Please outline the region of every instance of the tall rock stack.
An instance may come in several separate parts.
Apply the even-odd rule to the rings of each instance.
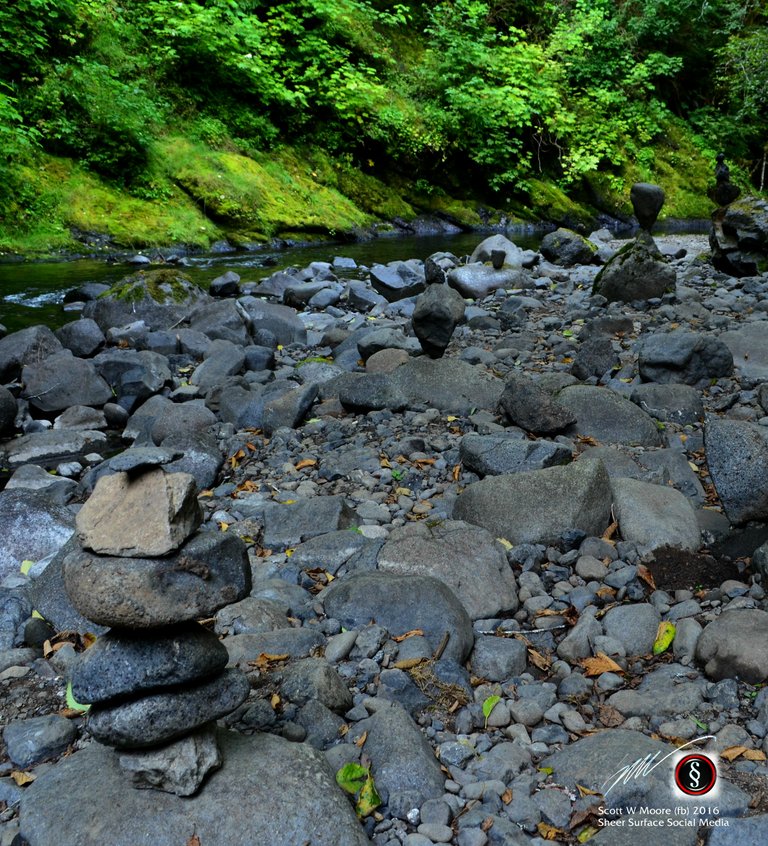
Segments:
[[[209,772],[222,764],[211,723],[238,707],[248,697],[249,685],[243,672],[226,668],[228,653],[216,636],[195,621],[212,616],[219,608],[248,596],[252,582],[246,548],[239,538],[219,532],[198,532],[202,517],[193,476],[152,468],[102,477],[77,517],[76,526],[80,549],[64,559],[65,587],[75,608],[87,618],[111,629],[82,655],[72,674],[72,692],[77,701],[92,705],[87,725],[96,740],[121,750],[120,763],[138,787],[154,787],[181,795],[192,795]]]

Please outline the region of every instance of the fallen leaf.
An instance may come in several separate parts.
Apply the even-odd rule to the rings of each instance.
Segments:
[[[480,828],[484,833],[489,831],[493,826],[494,822],[492,817],[488,817],[481,823]]]
[[[513,798],[513,791],[509,788],[503,793],[500,798],[505,805],[510,804]]]
[[[533,664],[540,669],[545,671],[550,669],[552,662],[551,658],[544,655],[533,648],[528,648],[528,657]]]
[[[608,541],[613,537],[618,528],[618,522],[614,520],[608,527],[603,534],[602,537],[603,540]]]
[[[594,826],[590,825],[584,828],[577,836],[578,843],[585,843],[588,841],[598,833],[599,833],[600,829]]]
[[[273,694],[270,700],[270,704],[273,710],[277,710],[281,702],[281,697],[277,694]]]
[[[213,497],[214,493],[212,489],[206,489],[202,491],[198,494],[198,498],[204,498]]]
[[[511,550],[513,548],[513,544],[505,538],[500,537],[495,539],[507,550]]]
[[[460,477],[461,471],[461,464],[458,464],[453,467],[452,474],[452,479],[454,482],[458,482]]]
[[[71,681],[69,681],[66,686],[65,699],[67,708],[77,711],[81,715],[90,710],[91,706],[90,704],[82,704],[76,701],[73,694]]]
[[[616,595],[616,590],[606,585],[597,590],[596,595],[602,599],[604,599],[608,597],[612,597]]]
[[[598,676],[605,672],[609,672],[624,673],[623,669],[612,659],[604,653],[598,652],[596,656],[583,659],[581,663],[585,670],[585,676]]]
[[[186,846],[201,846],[200,838],[196,835],[192,835],[187,842]]]
[[[218,524],[220,531],[225,532],[229,529],[230,524],[226,522],[220,520]]]
[[[360,737],[355,741],[355,747],[362,748],[367,740],[368,732],[364,731]]]
[[[369,815],[378,807],[382,804],[382,800],[376,789],[372,775],[368,771],[368,775],[360,791],[356,805],[356,813],[361,818]]]
[[[436,460],[435,458],[418,458],[412,463],[420,469],[435,464]]]
[[[260,653],[257,658],[253,661],[248,662],[248,665],[253,667],[260,671],[265,672],[271,670],[276,665],[288,660],[290,656],[289,654],[280,654]]]
[[[33,773],[13,770],[10,774],[10,776],[16,784],[17,786],[21,787],[34,781],[36,777]]]
[[[603,795],[598,791],[596,791],[577,783],[576,786],[579,793],[581,797],[592,795]]]
[[[566,832],[544,822],[540,822],[537,826],[540,835],[544,840],[553,841],[566,836]]]
[[[396,643],[400,643],[412,637],[417,636],[423,636],[425,632],[421,629],[413,629],[408,631],[401,635],[395,636],[392,638]]]
[[[646,582],[652,590],[656,590],[656,586],[654,578],[651,572],[645,565],[639,564],[637,570],[637,574],[639,578]]]
[[[744,746],[732,746],[720,752],[720,756],[730,762],[734,760],[748,751],[748,748]]]
[[[598,713],[598,718],[601,724],[606,727],[616,727],[624,723],[625,719],[623,715],[615,708],[608,705],[604,704],[599,706]]]
[[[491,695],[484,700],[482,707],[482,712],[485,718],[486,728],[489,717],[496,705],[501,701],[501,697],[497,695]]]
[[[316,466],[318,462],[314,459],[305,459],[298,462],[295,466],[295,470],[300,470]]]
[[[662,621],[658,627],[657,634],[653,646],[653,655],[660,655],[668,649],[674,640],[676,632],[676,627],[672,622],[666,621]]]
[[[456,416],[452,415],[448,415],[446,418],[447,422],[453,422],[457,420],[458,419]]]
[[[578,443],[591,446],[599,446],[599,443],[594,437],[577,434],[576,439]]]
[[[386,455],[382,453],[380,456],[380,467],[384,469],[388,469],[392,467],[391,463]]]
[[[754,761],[765,761],[767,758],[766,754],[763,751],[755,749],[748,749],[743,753],[743,757],[747,760]]]

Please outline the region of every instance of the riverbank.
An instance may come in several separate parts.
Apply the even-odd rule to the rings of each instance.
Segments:
[[[73,840],[88,846],[94,807],[99,809],[99,843],[126,844],[162,809],[169,844],[195,831],[205,846],[224,806],[246,843],[274,841],[276,830],[294,843],[355,838],[378,846],[512,842],[534,846],[544,839],[601,841],[604,811],[633,818],[630,803],[674,827],[681,798],[673,788],[671,760],[632,784],[632,798],[605,783],[627,763],[653,754],[659,760],[687,741],[718,760],[718,811],[703,811],[674,836],[691,846],[712,815],[726,822],[729,839],[768,827],[768,715],[761,685],[768,676],[768,603],[764,592],[768,507],[754,492],[765,490],[768,275],[735,281],[706,262],[704,236],[663,236],[656,240],[674,273],[674,289],[653,300],[610,304],[592,291],[598,264],[560,265],[508,244],[500,271],[479,263],[458,274],[446,254],[357,269],[347,256],[254,280],[221,278],[216,299],[154,269],[144,275],[173,292],[163,311],[139,299],[95,306],[58,338],[37,332],[37,352],[25,367],[22,431],[1,446],[14,478],[0,495],[2,549],[0,716],[7,730],[0,758],[3,844],[20,831],[32,846],[61,842],[54,824],[66,813]],[[67,595],[60,576],[73,560],[103,561],[71,537],[78,510],[101,480],[127,470],[137,493],[160,468],[193,476],[203,517],[198,537],[244,549],[253,581],[248,597],[212,613],[206,622],[250,681],[247,700],[223,721],[224,765],[191,800],[127,787],[113,752],[97,745],[78,710],[62,713],[65,683],[94,626],[81,613],[107,613],[112,574]],[[381,802],[356,823],[333,775],[350,762],[370,772]],[[221,557],[192,562],[176,553],[141,564],[188,582],[184,602],[214,582]],[[451,279],[428,308],[417,298],[442,267]],[[7,352],[23,348],[9,337],[0,343],[3,382],[18,378]],[[293,784],[297,771],[325,785],[319,792]],[[616,246],[605,233],[594,245],[606,259]],[[423,344],[448,343],[440,358],[423,354]],[[118,497],[112,504],[121,526],[131,522]],[[75,802],[61,786],[86,785]],[[123,450],[113,456],[108,438],[120,438]],[[134,527],[147,544],[156,529]]]

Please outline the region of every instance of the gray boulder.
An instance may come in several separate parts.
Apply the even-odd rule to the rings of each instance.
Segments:
[[[345,628],[358,628],[367,625],[373,619],[395,636],[417,628],[422,629],[431,649],[437,650],[447,633],[448,639],[443,656],[461,663],[468,657],[473,644],[472,623],[467,611],[450,588],[443,582],[431,576],[380,572],[365,572],[353,574],[333,583],[321,593],[320,598],[327,616],[338,619]]]
[[[765,427],[738,420],[721,419],[713,415],[707,415],[704,432],[708,469],[727,516],[732,524],[740,524],[752,520],[764,521],[768,519],[768,433]]]
[[[628,302],[658,298],[662,297],[664,293],[675,289],[676,283],[675,271],[662,256],[651,236],[646,232],[641,232],[636,239],[621,249],[609,260],[596,277],[593,287],[593,293],[603,296],[609,301]]]
[[[233,271],[228,271],[211,281],[209,288],[209,294],[214,297],[235,297],[239,295],[240,291],[240,275]]]
[[[731,375],[734,365],[733,356],[724,342],[715,337],[699,333],[676,330],[668,333],[658,333],[647,336],[640,341],[637,348],[639,373],[644,381],[660,383],[682,383],[692,385],[707,383],[712,379]]]
[[[74,514],[68,509],[57,503],[47,491],[13,489],[0,492],[0,536],[3,540],[0,546],[0,580],[17,573],[23,560],[38,561],[58,551],[74,533]]]
[[[296,343],[305,345],[307,338],[307,332],[295,309],[282,305],[265,302],[254,297],[241,297],[237,302],[240,311],[246,314],[249,329],[255,343],[264,346],[288,345]],[[267,338],[275,339],[273,343],[265,343]]]
[[[503,264],[517,270],[522,269],[523,259],[523,251],[504,235],[496,234],[483,240],[475,249],[470,257],[470,263],[478,262],[482,263],[491,262],[494,252],[504,252]]]
[[[22,465],[33,463],[54,467],[61,462],[75,458],[87,453],[105,448],[107,440],[105,433],[98,431],[63,430],[47,430],[31,433],[9,441],[0,446],[0,458],[9,468],[16,468]]]
[[[619,641],[629,656],[646,655],[651,653],[657,634],[661,616],[658,610],[648,602],[626,605],[620,605],[610,609],[603,619],[603,624],[606,635]]]
[[[488,618],[514,613],[518,606],[515,580],[501,545],[484,529],[459,521],[445,521],[432,527],[420,522],[393,529],[378,556],[378,569],[383,572],[431,576],[447,584],[462,603],[472,619]]]
[[[26,364],[38,363],[50,355],[59,352],[63,349],[62,344],[49,328],[42,326],[32,326],[0,338],[0,384],[11,382],[19,377],[22,367]]]
[[[18,406],[17,401],[13,394],[4,386],[0,385],[0,437],[10,435],[14,428]]]
[[[712,216],[713,223],[709,238],[713,264],[717,269],[736,277],[757,276],[765,266],[768,255],[768,203],[763,199],[748,195],[724,208],[717,209]]]
[[[579,385],[565,387],[557,396],[557,401],[576,417],[576,422],[565,434],[578,434],[594,438],[603,443],[609,443],[648,446],[660,446],[664,441],[653,419],[629,400],[608,388]]]
[[[386,265],[375,264],[371,267],[370,274],[371,283],[374,290],[385,297],[390,303],[413,296],[422,292],[425,288],[425,278],[423,268],[418,269],[410,262],[394,261]]]
[[[453,517],[488,529],[494,537],[502,537],[513,543],[556,543],[568,529],[580,529],[588,535],[601,535],[610,521],[611,494],[609,477],[601,462],[581,460],[565,467],[554,467],[541,470],[489,477],[469,486],[457,498],[453,511]]]
[[[768,613],[761,610],[743,608],[730,611],[724,611],[721,616],[707,625],[698,640],[696,648],[696,659],[703,664],[706,674],[715,681],[727,678],[734,678],[749,684],[762,684],[768,677]]]
[[[69,349],[76,357],[89,357],[95,354],[106,343],[106,339],[102,331],[96,322],[89,318],[83,318],[68,323],[56,330],[55,334],[65,348]]]
[[[226,843],[230,846],[250,846],[273,843],[277,831],[281,843],[320,846],[371,846],[349,801],[337,784],[322,754],[305,744],[293,743],[266,732],[248,736],[224,731],[217,736],[226,768],[213,773],[194,801],[161,791],[126,789],[126,777],[113,750],[92,743],[40,776],[23,795],[20,815],[23,834],[32,846],[61,846],[62,820],[67,821],[67,837],[79,846],[132,846],[143,840],[157,846],[176,846],[187,843],[194,833],[202,844]],[[70,787],[76,783],[90,801],[73,804]],[[94,825],[93,807],[101,808],[98,825]]]
[[[652,550],[667,546],[696,551],[701,543],[700,530],[696,514],[688,498],[674,488],[649,483],[629,478],[614,478],[611,482],[615,515],[619,523],[619,529],[624,540],[632,541]]]
[[[682,426],[696,423],[704,418],[704,410],[700,392],[691,386],[672,382],[667,384],[655,384],[651,383],[639,385],[633,388],[630,399],[651,416],[660,421],[674,423]]]
[[[513,373],[508,376],[499,401],[499,408],[509,422],[535,434],[552,435],[563,431],[576,422],[576,416],[567,408],[551,396],[549,392],[526,377]]]
[[[221,384],[227,377],[241,373],[245,363],[245,355],[242,347],[227,340],[218,339],[213,341],[207,349],[202,363],[195,369],[190,378],[190,383],[203,388],[208,388]]]
[[[453,268],[447,275],[448,285],[457,290],[463,298],[481,299],[499,288],[531,287],[531,284],[520,284],[525,279],[520,271],[504,267],[498,270],[490,266],[477,262]]]
[[[756,382],[768,381],[768,323],[761,321],[742,324],[737,328],[722,333],[720,339],[731,351],[735,366],[742,378]]]
[[[564,267],[571,267],[575,265],[591,263],[597,251],[595,245],[585,238],[572,230],[559,227],[556,231],[546,234],[542,240],[539,249],[541,253],[547,260]]]
[[[406,337],[402,329],[398,327],[382,327],[362,334],[357,342],[357,348],[361,359],[366,362],[372,355],[385,349],[398,349],[409,351],[413,348],[413,342]]]
[[[460,445],[460,457],[464,467],[480,476],[495,475],[542,469],[567,463],[571,460],[572,451],[565,445],[543,440],[528,440],[511,433],[504,433],[496,435],[482,435],[475,433],[469,433],[462,438]]]
[[[451,413],[468,414],[472,408],[494,410],[498,402],[503,386],[501,380],[490,374],[483,367],[477,367],[456,359],[432,359],[421,357],[407,362],[398,368],[391,376],[393,384],[405,396],[410,407],[427,406]]]
[[[22,397],[28,400],[31,406],[44,413],[64,410],[72,405],[101,406],[112,399],[113,395],[109,386],[90,362],[75,357],[67,350],[49,356],[38,364],[28,364],[23,367],[21,376],[24,386]]]
[[[3,737],[9,757],[15,766],[24,769],[46,759],[57,756],[64,752],[77,737],[77,729],[74,724],[62,716],[52,714],[14,721],[8,724],[3,731]]]
[[[240,304],[242,300],[253,300],[254,298],[243,297],[238,300],[228,298],[218,300],[214,300],[193,308],[189,311],[186,321],[188,329],[198,334],[202,333],[210,340],[220,339],[230,341],[235,344],[244,345],[250,343],[251,337],[249,333],[250,319],[246,310]],[[274,347],[277,342],[273,334],[268,345]]]
[[[614,350],[611,338],[597,337],[585,341],[578,347],[571,369],[571,373],[580,380],[586,380],[592,377],[601,377],[620,364],[618,353]]]

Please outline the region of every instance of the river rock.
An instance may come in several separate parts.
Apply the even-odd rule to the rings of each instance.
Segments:
[[[657,609],[648,603],[636,603],[638,604],[616,606],[608,611],[603,620],[603,624],[606,635],[619,641],[630,656],[651,654],[656,637],[661,617]]]
[[[488,477],[470,485],[457,498],[453,511],[453,517],[486,528],[495,537],[502,537],[514,544],[521,543],[555,543],[568,529],[579,529],[589,535],[601,535],[610,521],[611,494],[609,477],[601,461],[581,460],[565,467],[555,467],[534,471]]]
[[[184,688],[166,692],[154,692],[138,699],[112,704],[93,705],[88,716],[88,729],[95,739],[104,744],[122,749],[139,749],[155,746],[182,736],[199,727],[232,711],[245,701],[250,691],[250,685],[245,675],[240,670],[230,669],[206,681],[196,684],[186,684]]]
[[[68,323],[56,330],[55,334],[65,348],[69,350],[76,356],[86,358],[92,356],[105,345],[106,341],[104,334],[96,322],[89,318],[82,318]]]
[[[113,630],[96,640],[93,646],[80,655],[71,673],[72,692],[76,701],[83,703],[102,703],[129,695],[196,681],[212,676],[225,668],[228,660],[227,650],[215,635],[197,624],[188,624],[169,629],[133,633],[125,630]]]
[[[63,563],[65,587],[75,608],[87,619],[106,626],[142,628],[151,628],[210,617],[220,608],[247,596],[251,587],[251,577],[246,548],[242,541],[231,533],[202,532],[191,538],[176,554],[160,559],[122,558],[95,555],[82,550],[67,556]]]
[[[190,378],[190,383],[203,388],[207,388],[221,384],[228,376],[236,375],[242,371],[245,363],[245,356],[242,346],[238,345],[227,340],[217,339],[212,342],[206,351],[204,361],[195,369]]]
[[[318,393],[318,385],[314,383],[309,383],[297,387],[273,398],[265,398],[262,420],[262,427],[266,436],[270,437],[277,429],[282,427],[295,428],[303,421],[313,404]]]
[[[11,489],[0,492],[0,536],[3,540],[0,546],[0,580],[17,573],[23,560],[38,561],[54,553],[66,544],[75,531],[73,512],[57,503],[46,490]]]
[[[422,629],[431,649],[436,651],[446,633],[450,636],[443,656],[463,663],[474,645],[471,620],[465,608],[446,584],[431,576],[402,574],[385,572],[365,572],[353,574],[332,583],[320,596],[327,616],[338,619],[344,627],[351,629],[367,625],[372,619],[396,636],[417,628]]]
[[[699,333],[678,330],[666,333],[658,333],[645,336],[638,345],[638,365],[641,378],[645,381],[660,383],[678,382],[691,385],[707,383],[712,379],[730,375],[733,371],[733,356],[724,342],[715,337]]]
[[[406,337],[402,329],[398,327],[382,327],[362,334],[357,342],[357,348],[361,359],[365,362],[373,355],[385,349],[399,349],[407,351],[413,349],[413,342]]]
[[[49,328],[42,326],[33,326],[10,334],[0,338],[0,384],[11,382],[19,377],[22,367],[27,364],[37,363],[54,354],[63,350],[62,344]]]
[[[493,253],[499,251],[504,252],[503,264],[517,270],[522,269],[523,259],[523,251],[503,234],[495,234],[483,240],[475,249],[470,257],[470,263],[478,262],[483,263],[492,261]]]
[[[444,792],[445,778],[430,745],[406,711],[398,705],[376,702],[376,713],[355,725],[355,734],[366,737],[362,750],[370,758],[375,784],[387,792],[389,812],[394,816],[405,820],[412,809],[421,807],[427,800],[440,798]]]
[[[265,346],[288,345],[295,343],[305,344],[307,340],[307,331],[296,310],[288,306],[265,302],[255,297],[245,296],[236,301],[240,312],[246,314],[249,331],[256,344]],[[273,343],[265,343],[268,337]]]
[[[371,268],[370,273],[371,283],[375,291],[384,296],[390,303],[419,294],[425,289],[425,280],[423,269],[419,273],[411,263],[396,261],[386,265],[374,264]]]
[[[208,725],[182,738],[158,748],[128,752],[124,751],[119,756],[120,768],[129,776],[134,787],[160,790],[180,796],[190,796],[196,793],[211,771],[221,768],[222,756],[217,742],[215,725]]]
[[[661,446],[664,440],[653,419],[628,399],[608,388],[583,385],[573,385],[563,389],[557,396],[557,401],[576,417],[576,421],[566,433],[592,437],[603,443],[649,446]]]
[[[482,435],[475,433],[469,433],[462,438],[460,445],[460,457],[464,467],[480,476],[495,475],[540,469],[567,463],[571,460],[572,454],[570,448],[562,444],[541,440],[531,441],[509,433],[494,435]]]
[[[519,284],[522,275],[519,271],[507,268],[497,269],[481,263],[472,263],[454,268],[448,274],[448,283],[452,288],[456,289],[463,298],[481,299],[500,288],[531,287]]]
[[[229,664],[237,666],[243,666],[258,659],[261,654],[286,655],[292,658],[305,658],[322,647],[325,641],[322,633],[314,628],[286,628],[263,632],[231,635],[224,640],[229,656]]]
[[[0,384],[0,438],[11,434],[15,426],[15,420],[18,408],[17,400],[11,392]]]
[[[54,467],[63,461],[75,459],[86,453],[104,448],[107,438],[104,432],[96,431],[64,430],[47,430],[32,433],[11,440],[0,446],[0,459],[7,466],[13,469],[25,464],[37,464]]]
[[[765,427],[742,421],[719,418],[708,414],[704,431],[708,468],[728,519],[734,524],[740,524],[752,520],[765,521],[768,517],[768,436]]]
[[[757,321],[751,323],[741,324],[738,328],[723,332],[720,338],[727,346],[732,353],[735,366],[742,378],[754,382],[768,382],[768,324],[763,321]]]
[[[339,674],[324,658],[305,658],[289,665],[281,674],[280,691],[284,698],[297,705],[301,706],[312,700],[320,702],[331,711],[343,714],[352,707],[353,701],[351,693]]]
[[[212,297],[235,297],[239,295],[240,291],[240,275],[233,271],[228,271],[211,281],[208,292]]]
[[[570,229],[559,228],[555,231],[548,233],[543,237],[539,249],[542,255],[549,261],[563,267],[573,267],[574,265],[591,263],[597,251],[596,247],[588,240]]]
[[[121,280],[113,285],[107,294],[87,303],[83,311],[83,317],[92,318],[104,332],[137,321],[143,321],[150,330],[166,329],[175,324],[196,304],[209,299],[205,292],[179,271],[174,269],[163,269],[148,272],[140,271]]]
[[[515,580],[502,548],[486,530],[460,521],[444,521],[432,528],[421,522],[393,529],[378,555],[378,569],[384,572],[432,576],[448,585],[462,603],[472,619],[489,618],[515,613],[518,606]]]
[[[246,736],[232,732],[219,732],[218,739],[225,765],[211,775],[195,801],[155,790],[126,790],[126,781],[117,756],[109,749],[93,743],[40,776],[23,795],[21,813],[23,834],[31,846],[61,846],[62,820],[66,820],[68,837],[80,846],[134,846],[143,840],[157,846],[180,846],[196,835],[202,845],[224,843],[230,846],[250,846],[273,843],[277,832],[282,843],[321,846],[371,846],[346,796],[338,786],[322,754],[305,744],[292,743],[269,733]],[[90,798],[88,802],[72,802],[72,784]],[[94,825],[93,807],[103,809]]]
[[[701,535],[696,513],[688,498],[674,488],[649,483],[629,478],[616,478],[611,480],[614,510],[622,537],[652,550],[667,546],[696,551],[701,543]]]
[[[676,272],[662,256],[651,236],[643,230],[636,239],[621,249],[609,260],[596,277],[593,287],[593,293],[603,296],[609,301],[629,302],[663,297],[663,293],[676,288]]]
[[[762,610],[743,608],[730,611],[725,609],[721,616],[707,625],[698,640],[696,648],[696,659],[703,664],[706,674],[715,681],[727,678],[734,678],[751,685],[762,684],[768,677],[768,613]]]
[[[545,390],[527,377],[514,373],[509,375],[499,400],[499,408],[509,422],[535,434],[552,435],[563,431],[576,422],[576,415],[555,399]]]
[[[691,386],[672,382],[667,384],[659,384],[647,383],[634,387],[630,397],[632,401],[657,420],[674,423],[681,426],[693,424],[703,419],[704,415],[704,410],[700,392]]]
[[[75,357],[68,350],[52,354],[38,363],[30,363],[23,366],[21,376],[24,386],[22,397],[28,400],[31,406],[43,412],[61,411],[72,405],[100,406],[113,398],[109,385],[99,376],[91,363]]]
[[[427,286],[427,290],[417,298],[412,318],[413,330],[424,352],[432,358],[440,358],[444,353],[456,327],[464,317],[465,307],[464,301],[459,293],[446,285],[435,285]]]
[[[288,548],[315,536],[342,529],[350,528],[356,517],[341,496],[319,496],[287,503],[268,502],[263,509],[264,531],[263,543],[269,548]]]
[[[3,737],[9,758],[18,768],[25,769],[45,759],[57,756],[64,752],[77,737],[77,728],[72,722],[58,715],[52,714],[10,722],[3,730]]]
[[[84,548],[101,554],[137,558],[166,555],[178,549],[202,522],[202,512],[196,496],[196,486],[193,477],[183,473],[166,473],[158,467],[132,478],[127,472],[100,477],[91,496],[78,513],[76,523],[79,538]]]

